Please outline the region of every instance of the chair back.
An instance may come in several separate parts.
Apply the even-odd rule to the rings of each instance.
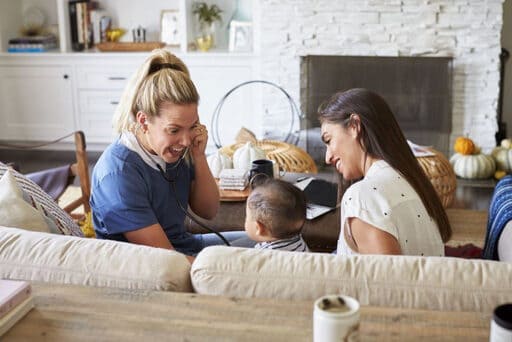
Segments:
[[[79,179],[81,191],[81,196],[64,207],[63,209],[70,214],[77,208],[83,204],[84,213],[87,213],[91,211],[89,203],[90,194],[91,190],[89,170],[89,166],[86,148],[86,140],[83,131],[77,131],[74,133],[75,145],[76,163],[72,165],[72,170]]]

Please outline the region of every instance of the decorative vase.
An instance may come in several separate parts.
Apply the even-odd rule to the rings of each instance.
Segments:
[[[207,51],[215,45],[215,39],[216,27],[215,22],[210,23],[202,22],[199,25],[198,35],[196,38],[196,43],[199,50],[205,52]]]

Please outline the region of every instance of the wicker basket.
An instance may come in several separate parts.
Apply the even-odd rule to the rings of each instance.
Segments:
[[[451,165],[445,156],[436,150],[430,149],[430,151],[436,155],[433,156],[417,157],[418,162],[430,180],[439,196],[442,203],[445,208],[449,207],[453,203],[456,186],[456,176]]]
[[[309,154],[297,146],[285,142],[270,140],[260,140],[253,144],[261,148],[265,153],[267,158],[276,162],[277,162],[281,170],[288,172],[305,173],[310,173],[317,174],[317,169],[316,164]],[[219,151],[223,152],[232,157],[236,149],[242,146],[245,143],[238,143],[222,147]]]

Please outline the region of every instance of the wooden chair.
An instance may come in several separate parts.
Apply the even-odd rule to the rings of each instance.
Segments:
[[[74,210],[83,205],[84,215],[91,211],[89,201],[91,190],[88,159],[86,149],[85,134],[81,131],[74,132],[76,162],[71,167],[73,174],[80,179],[79,180],[81,191],[81,196],[62,208],[75,219],[79,219],[83,218],[83,214],[71,214]]]

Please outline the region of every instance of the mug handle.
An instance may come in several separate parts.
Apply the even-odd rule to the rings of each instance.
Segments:
[[[258,175],[257,169],[258,168],[254,167],[250,169],[249,172],[249,180],[251,180],[257,173]]]

